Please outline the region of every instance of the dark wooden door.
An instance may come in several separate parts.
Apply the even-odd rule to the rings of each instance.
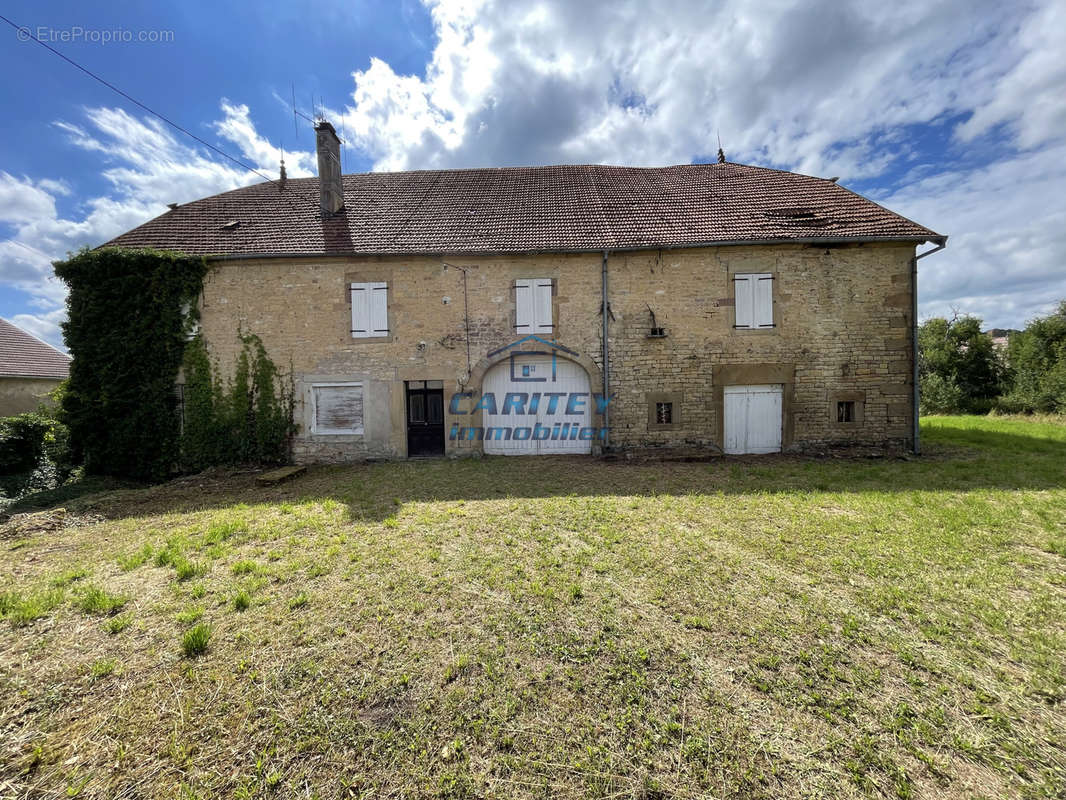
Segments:
[[[408,456],[439,455],[444,453],[444,444],[443,381],[408,381],[406,387]]]

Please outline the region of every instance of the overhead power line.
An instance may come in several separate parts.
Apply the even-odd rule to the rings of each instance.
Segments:
[[[76,62],[61,52],[35,36],[29,28],[20,26],[1,14],[0,19],[20,33],[21,38],[27,38],[37,43],[52,53],[145,111],[177,130],[230,161],[271,183],[278,182],[253,167],[213,145],[141,102],[124,91],[87,68]]]
[[[34,247],[18,240],[13,238],[4,239],[4,243],[10,243],[18,246],[35,253],[51,261],[53,257]]]

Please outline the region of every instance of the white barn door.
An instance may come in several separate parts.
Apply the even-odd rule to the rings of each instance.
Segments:
[[[483,396],[492,392],[498,413],[483,412],[482,424],[485,431],[484,450],[485,454],[522,455],[571,454],[590,454],[592,441],[561,437],[563,423],[569,423],[568,431],[591,427],[595,402],[590,393],[588,374],[581,365],[560,357],[554,358],[548,354],[517,354],[514,362],[510,359],[496,365],[486,373],[482,387]],[[534,395],[540,395],[534,414],[503,413],[508,394],[526,394],[523,411],[528,411]],[[569,415],[565,413],[571,393],[584,393],[580,414]],[[559,432],[556,439],[534,439],[531,433],[538,422],[542,429]],[[549,398],[543,395],[550,393],[564,393],[556,399],[556,408],[551,412]],[[514,433],[520,429],[529,429],[529,437],[515,438]]]
[[[759,454],[780,452],[782,441],[782,428],[783,386],[779,384],[771,385],[733,386],[724,387],[724,449],[727,454]]]

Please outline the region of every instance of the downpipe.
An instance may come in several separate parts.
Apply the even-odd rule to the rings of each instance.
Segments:
[[[912,368],[913,407],[912,411],[913,423],[913,454],[921,455],[919,410],[920,404],[919,375],[918,313],[918,289],[917,284],[919,260],[945,249],[948,236],[940,239],[936,247],[916,255],[912,259],[911,291],[912,299]]]
[[[604,452],[610,448],[610,427],[609,423],[610,413],[609,399],[610,373],[608,337],[609,333],[608,324],[608,251],[604,250],[602,255],[601,288],[602,342],[603,380],[602,395],[604,400],[603,419],[603,424],[605,431],[603,446]]]

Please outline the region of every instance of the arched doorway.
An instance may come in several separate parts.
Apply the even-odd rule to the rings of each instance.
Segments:
[[[590,454],[593,442],[587,435],[592,430],[595,400],[590,391],[589,375],[583,366],[554,352],[515,352],[487,370],[482,383],[484,440],[484,453],[489,454],[517,455]]]

